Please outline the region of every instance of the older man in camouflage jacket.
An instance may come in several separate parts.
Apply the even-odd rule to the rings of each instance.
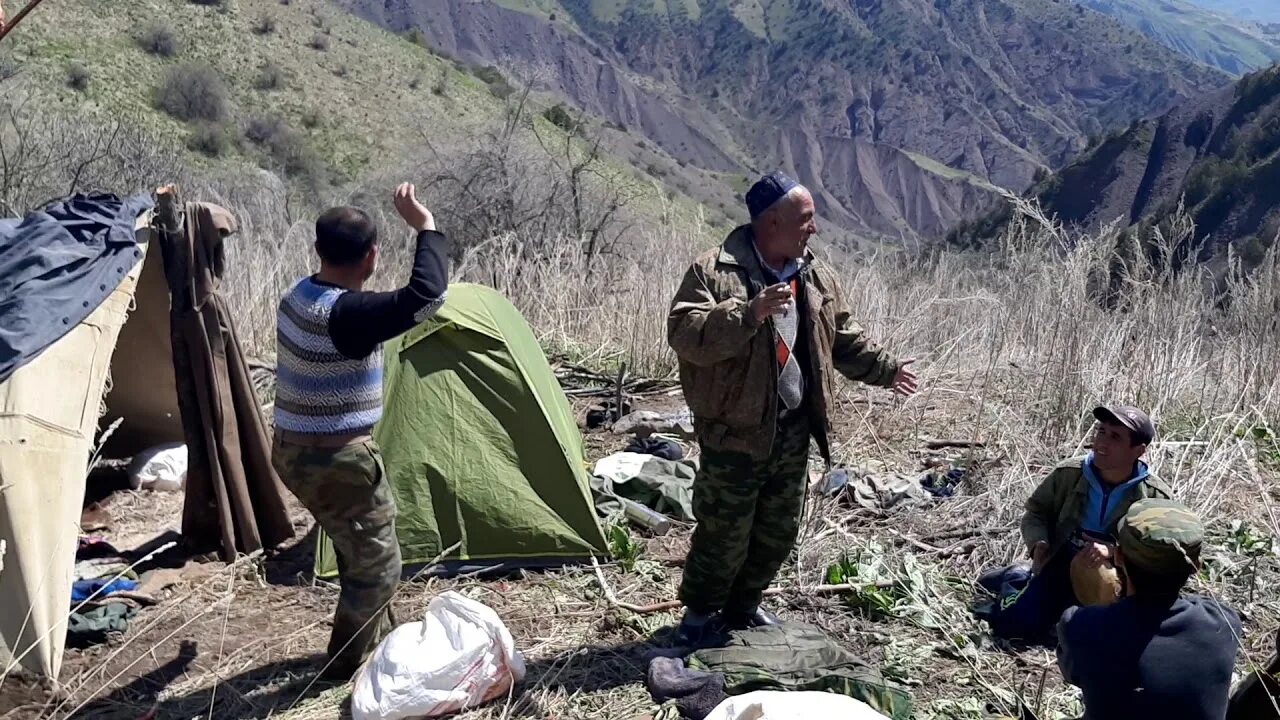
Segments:
[[[793,548],[803,504],[811,437],[829,462],[828,430],[836,371],[849,378],[909,395],[916,391],[916,377],[907,367],[912,360],[898,361],[874,345],[852,318],[832,270],[809,252],[808,241],[816,232],[814,201],[807,190],[779,172],[760,179],[745,195],[752,222],[733,231],[722,246],[699,257],[688,271],[673,302],[668,320],[668,338],[679,359],[681,383],[693,416],[703,456],[694,486],[694,511],[698,521],[679,594],[687,610],[679,630],[684,640],[695,643],[717,612],[726,627],[748,627],[779,622],[759,607],[764,592]]]

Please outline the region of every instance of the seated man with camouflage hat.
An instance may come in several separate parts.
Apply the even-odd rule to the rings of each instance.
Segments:
[[[1124,405],[1103,405],[1092,411],[1097,422],[1090,454],[1061,462],[1029,497],[1020,529],[1031,557],[1042,626],[1048,633],[1066,608],[1076,604],[1106,604],[1118,598],[1119,585],[1111,559],[1115,528],[1133,503],[1146,498],[1169,498],[1172,494],[1141,459],[1154,435],[1155,427],[1148,415],[1136,407]]]
[[[1172,718],[1183,720],[1221,720],[1225,717],[1241,626],[1238,614],[1213,599],[1182,595],[1183,586],[1198,569],[1204,530],[1197,516],[1183,505],[1167,499],[1146,499],[1133,504],[1119,524],[1115,562],[1123,577],[1126,597],[1108,606],[1069,608],[1058,624],[1058,662],[1065,681],[1082,689],[1086,720]]]

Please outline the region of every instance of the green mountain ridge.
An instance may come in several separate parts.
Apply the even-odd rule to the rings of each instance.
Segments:
[[[1207,9],[1241,18],[1249,21],[1263,23],[1280,23],[1280,3],[1275,3],[1270,0],[1189,0],[1192,2]]]
[[[1256,25],[1233,17],[1209,11],[1184,0],[1076,0],[1084,6],[1112,17],[1152,39],[1199,62],[1237,76],[1269,66],[1280,60],[1280,44],[1275,33],[1267,33]]]
[[[1140,239],[1151,240],[1153,228],[1165,223],[1181,204],[1197,227],[1194,239],[1189,245],[1176,249],[1182,259],[1220,263],[1230,247],[1249,265],[1258,263],[1280,233],[1280,65],[1248,75],[1234,86],[1181,105],[1156,119],[1137,122],[1125,131],[1106,138],[1088,154],[1026,193],[1067,226],[1088,230],[1118,221]],[[969,243],[992,237],[1010,217],[1010,208],[1002,208],[978,222],[953,232],[951,241]]]

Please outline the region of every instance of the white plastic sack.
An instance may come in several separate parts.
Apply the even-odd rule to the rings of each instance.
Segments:
[[[129,471],[131,488],[136,488],[176,492],[184,489],[188,465],[188,453],[186,444],[176,443],[153,447],[139,454],[134,458]]]
[[[523,679],[525,671],[524,659],[515,648],[510,633],[492,609],[452,591],[447,591],[432,599],[421,622],[406,623],[393,630],[376,648],[358,675],[352,695],[352,713],[354,720],[392,720],[445,715],[484,703],[507,694],[513,684]]]
[[[707,716],[705,720],[812,720],[819,718],[826,720],[884,720],[885,716],[877,712],[865,703],[847,696],[824,692],[755,691],[726,699]]]

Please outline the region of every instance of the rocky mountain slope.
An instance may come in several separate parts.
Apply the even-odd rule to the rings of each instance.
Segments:
[[[843,224],[893,238],[932,237],[989,201],[991,184],[1021,190],[1083,149],[1088,138],[1230,81],[1225,74],[1199,65],[1101,15],[1071,3],[1048,0],[608,0],[338,0],[357,13],[397,31],[420,30],[434,47],[463,59],[525,69],[580,107],[646,137],[684,163],[731,175],[752,173],[777,164],[792,170],[818,193],[821,213]]]
[[[1083,6],[1110,16],[1150,38],[1199,62],[1237,76],[1269,66],[1280,60],[1280,33],[1269,32],[1256,24],[1231,16],[1207,10],[1184,0],[1076,0]]]
[[[1280,231],[1280,65],[1245,77],[1237,85],[1182,104],[1157,119],[1139,122],[1111,137],[1077,161],[1029,192],[1064,223],[1085,229],[1115,221],[1132,226],[1139,235],[1148,236],[1150,228],[1168,218],[1181,201],[1196,224],[1196,245],[1181,249],[1203,261],[1221,257],[1225,246],[1233,244],[1247,263],[1256,262]],[[1008,215],[1002,211],[955,235],[954,240],[968,240],[990,235]]]

